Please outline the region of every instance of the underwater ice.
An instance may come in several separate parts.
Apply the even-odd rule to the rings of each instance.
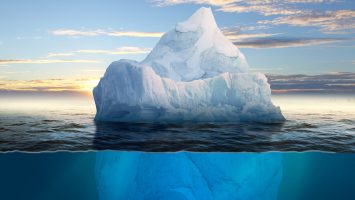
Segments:
[[[236,154],[232,153],[188,153],[184,152],[178,153],[151,153],[129,152],[111,152],[107,151],[98,153],[96,159],[96,177],[98,190],[100,199],[110,200],[119,199],[145,199],[178,200],[195,200],[199,199],[210,200],[214,199],[218,200],[233,199],[261,199],[266,200],[277,199],[278,191],[282,175],[282,155],[277,153],[265,153],[261,154],[249,153],[240,153]]]
[[[101,121],[141,122],[146,121],[150,122],[159,121],[250,121],[275,122],[284,120],[279,107],[275,107],[271,101],[271,90],[266,78],[263,74],[250,72],[249,67],[243,54],[223,34],[217,26],[210,8],[201,8],[187,20],[177,24],[174,29],[164,34],[156,46],[142,62],[138,62],[131,60],[120,60],[112,63],[108,68],[93,92],[97,111],[95,119]]]

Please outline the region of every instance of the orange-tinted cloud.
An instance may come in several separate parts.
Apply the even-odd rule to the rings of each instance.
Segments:
[[[72,79],[54,79],[32,80],[0,80],[0,90],[23,91],[70,91],[87,92],[91,92],[93,88],[98,84],[99,78],[94,78]]]
[[[85,60],[81,59],[77,60],[71,59],[73,60],[67,59],[69,60],[61,60],[55,59],[57,60],[49,59],[0,59],[0,64],[42,64],[59,63],[98,63],[101,61],[95,60]]]

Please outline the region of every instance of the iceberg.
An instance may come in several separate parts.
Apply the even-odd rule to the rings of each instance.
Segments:
[[[187,20],[176,25],[174,29],[164,34],[158,43],[145,59],[140,62],[124,59],[111,63],[98,85],[94,88],[93,93],[97,112],[94,120],[101,121],[134,122],[169,122],[188,121],[213,122],[217,121],[230,122],[246,121],[267,122],[279,122],[285,120],[279,107],[274,106],[271,100],[271,92],[270,87],[264,74],[251,72],[245,57],[239,49],[226,38],[218,27],[216,23],[211,9],[202,7],[198,10]]]
[[[281,182],[283,169],[282,164],[282,154],[278,153],[264,153],[260,154],[250,153],[190,153],[186,152],[172,153],[160,153],[126,152],[105,151],[96,153],[96,166],[95,171],[97,187],[100,199],[110,200],[113,199],[149,199],[190,200],[199,199],[210,200],[214,199],[218,200],[231,199],[259,199],[270,200],[277,199],[279,187]]]

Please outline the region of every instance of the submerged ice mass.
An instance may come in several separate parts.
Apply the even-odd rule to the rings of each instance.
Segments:
[[[274,106],[271,100],[271,89],[264,74],[251,72],[244,56],[235,45],[228,40],[217,26],[210,8],[201,8],[187,20],[177,24],[174,29],[164,34],[156,46],[142,62],[138,62],[131,60],[120,60],[112,63],[108,68],[93,92],[97,110],[95,119],[101,121],[139,122],[172,121],[245,121],[276,122],[285,120],[279,108]]]
[[[138,152],[113,152],[108,151],[98,153],[96,159],[96,177],[98,190],[100,199],[110,200],[119,199],[145,199],[178,200],[193,200],[202,199],[206,200],[245,199],[255,199],[272,200],[277,199],[278,191],[282,175],[282,155],[278,153],[272,153],[256,154],[248,153],[230,154],[226,153],[222,154],[218,153],[189,153],[185,152],[175,153],[158,153],[154,154]]]

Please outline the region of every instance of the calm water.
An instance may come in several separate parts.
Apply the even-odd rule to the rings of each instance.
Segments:
[[[97,123],[93,121],[95,110],[94,104],[90,98],[84,99],[65,99],[59,100],[47,99],[23,100],[4,98],[0,99],[0,151],[32,151],[30,152],[65,150],[78,151],[104,149],[145,151],[214,151],[235,152],[246,151],[251,152],[274,151],[305,151],[314,150],[334,152],[355,152],[355,96],[341,96],[279,95],[272,98],[276,105],[280,105],[287,121],[282,124],[230,123],[197,123],[175,124],[139,124],[117,123]]]

